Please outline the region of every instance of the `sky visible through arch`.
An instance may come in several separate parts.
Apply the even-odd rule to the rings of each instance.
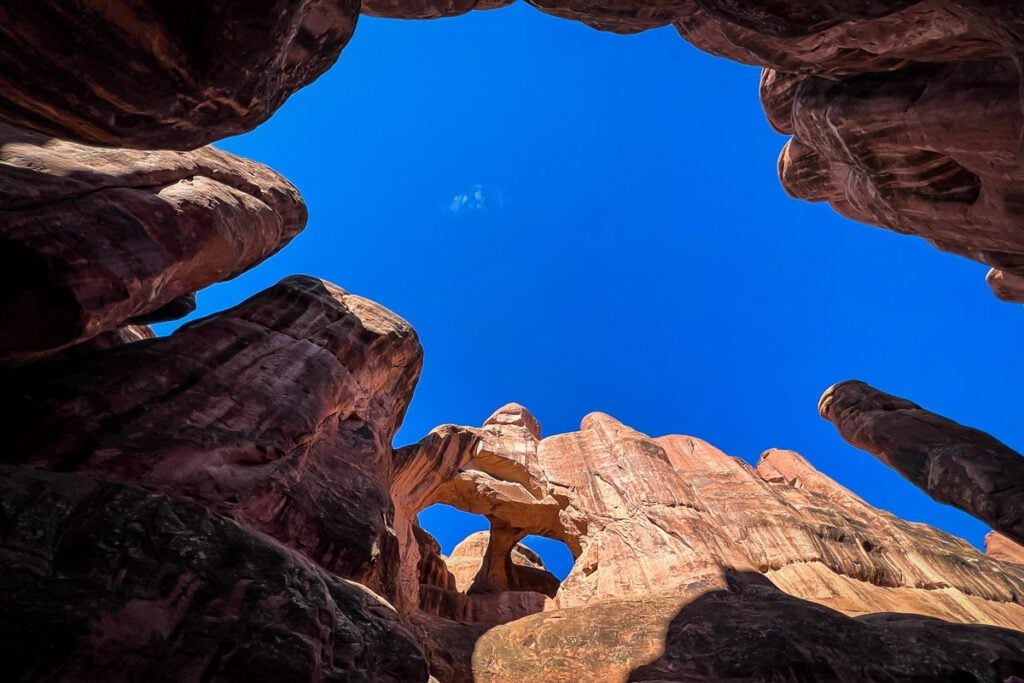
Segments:
[[[294,272],[316,275],[385,305],[413,323],[425,348],[425,370],[396,444],[410,443],[443,422],[478,426],[494,409],[513,400],[530,408],[547,434],[576,430],[584,414],[599,409],[650,435],[685,432],[752,462],[769,446],[792,449],[870,502],[910,520],[930,523],[980,545],[987,528],[961,512],[937,504],[869,456],[846,445],[816,411],[818,395],[833,382],[855,377],[991,434],[1019,450],[1024,444],[1015,379],[1021,376],[1022,308],[994,300],[985,284],[983,266],[937,251],[925,242],[846,221],[826,207],[788,199],[776,178],[776,158],[786,139],[770,130],[757,99],[758,70],[699,53],[668,28],[629,37],[603,33],[518,5],[429,23],[363,18],[335,68],[295,95],[267,124],[217,145],[275,168],[299,187],[310,209],[309,227],[278,255],[247,274],[199,293],[199,316],[225,309]],[[476,529],[455,513],[430,522],[446,538],[464,537]]]

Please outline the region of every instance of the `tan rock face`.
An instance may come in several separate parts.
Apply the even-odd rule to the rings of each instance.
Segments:
[[[579,432],[542,438],[535,420],[522,407],[510,403],[479,428],[440,427],[418,444],[399,450],[406,471],[418,471],[415,462],[442,463],[449,483],[435,481],[412,508],[440,501],[490,518],[492,532],[472,535],[445,561],[462,601],[462,623],[477,619],[469,605],[478,589],[503,598],[506,611],[483,611],[495,627],[460,645],[443,619],[419,621],[432,663],[438,655],[438,642],[446,643],[440,666],[445,672],[469,671],[480,681],[769,680],[808,677],[818,680],[887,680],[920,676],[940,680],[971,673],[989,681],[1024,666],[1024,634],[1014,631],[1024,624],[1024,568],[998,549],[987,557],[960,540],[928,526],[908,523],[871,506],[818,471],[794,451],[766,450],[755,469],[690,436],[648,437],[601,413],[586,416]],[[509,608],[517,563],[514,542],[529,532],[564,540],[576,554],[576,564],[553,598],[522,615]],[[411,551],[403,544],[403,565]],[[420,603],[437,617],[446,615]]]
[[[766,450],[756,469],[691,436],[648,437],[599,412],[584,418],[580,431],[543,438],[538,422],[521,405],[505,405],[479,428],[442,426],[411,447],[390,447],[420,370],[422,351],[411,327],[383,308],[317,279],[294,276],[228,311],[191,323],[167,338],[146,338],[143,331],[2,371],[0,425],[8,435],[8,492],[0,491],[0,537],[17,570],[0,589],[6,613],[25,616],[0,621],[0,630],[66,620],[86,640],[53,650],[39,629],[12,636],[25,670],[98,675],[120,658],[141,675],[187,651],[166,642],[139,655],[132,630],[112,630],[109,613],[145,621],[145,638],[173,629],[206,653],[222,616],[239,610],[255,644],[276,627],[290,644],[211,656],[224,671],[250,672],[260,663],[284,677],[423,681],[425,660],[437,679],[589,681],[807,677],[859,680],[976,675],[990,681],[1024,666],[1024,610],[1024,569],[1013,546],[994,540],[988,557],[937,529],[908,523],[873,508],[789,451]],[[438,501],[488,516],[491,532],[470,537],[448,559],[415,521],[417,512]],[[518,542],[529,533],[563,540],[577,560],[561,584]],[[125,593],[107,565],[122,553],[163,558],[128,570],[137,587]],[[252,566],[271,575],[254,583],[236,562],[279,545],[287,561]],[[34,497],[50,500],[67,486],[86,502],[54,503],[60,515],[53,532]],[[226,533],[246,549],[210,557]],[[275,582],[282,576],[307,588],[283,595]],[[393,608],[359,592],[361,584],[392,600]],[[185,680],[198,678],[183,659],[177,670]],[[307,609],[321,615],[311,636]],[[53,556],[54,569],[32,558]]]
[[[1024,546],[1015,543],[1005,536],[996,532],[989,532],[985,538],[985,547],[986,555],[1001,560],[1020,564],[1024,564]]]
[[[398,554],[392,523],[392,502],[386,486],[391,466],[391,441],[403,416],[420,371],[422,354],[415,332],[404,321],[382,307],[315,278],[294,276],[228,311],[188,324],[171,336],[11,371],[4,378],[4,429],[16,434],[3,458],[59,471],[75,471],[98,479],[138,484],[196,502],[278,539],[336,574],[361,581],[386,597],[394,597]]]
[[[0,328],[0,360],[37,356],[115,329],[128,322],[152,322],[182,316],[194,308],[194,291],[235,276],[277,252],[306,226],[306,208],[294,186],[266,167],[209,147],[193,152],[147,152],[80,145],[0,125],[0,317],[20,322]]]
[[[293,92],[311,82],[333,64],[353,32],[360,4],[353,0],[247,0],[243,3],[197,0],[184,4],[167,0],[141,3],[130,0],[80,0],[74,3],[46,0],[15,0],[0,7],[0,121],[58,137],[94,143],[157,149],[192,149],[224,137],[245,132],[267,119]]]
[[[1024,457],[987,434],[932,413],[907,400],[887,394],[858,381],[846,381],[829,388],[822,397],[818,407],[823,418],[832,422],[842,437],[853,445],[869,452],[897,471],[937,501],[955,506],[984,521],[1016,543],[1024,543]]]
[[[472,658],[473,681],[500,683],[526,680],[595,683],[691,681],[772,681],[789,680],[861,682],[866,681],[919,680],[939,681],[964,680],[1002,681],[1024,666],[1021,632],[986,626],[966,626],[915,615],[879,614],[855,618],[777,590],[759,574],[728,573],[728,588],[691,594],[686,598],[676,591],[600,601],[581,606],[537,614],[489,630],[478,639]]]

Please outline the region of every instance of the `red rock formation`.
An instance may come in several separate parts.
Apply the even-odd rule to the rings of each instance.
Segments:
[[[985,538],[985,547],[986,555],[1001,560],[1020,564],[1024,564],[1024,546],[1015,543],[1005,536],[996,532],[989,532]]]
[[[0,614],[0,659],[9,680],[263,680],[296,681],[329,680],[407,683],[427,680],[427,667],[417,645],[391,606],[361,586],[323,571],[302,555],[191,502],[131,486],[99,482],[83,476],[0,466]]]
[[[830,387],[821,398],[818,409],[823,417],[832,422],[843,438],[853,445],[874,455],[938,501],[955,506],[982,520],[1017,543],[1024,543],[1024,457],[985,433],[959,424],[930,412],[911,402],[879,391],[862,382],[848,381]]]
[[[422,352],[415,333],[405,322],[382,307],[317,279],[295,275],[228,311],[188,324],[170,336],[65,360],[37,364],[7,373],[1,423],[11,437],[4,458],[60,471],[75,471],[98,479],[139,484],[199,503],[278,539],[336,574],[358,580],[388,597],[394,597],[398,554],[391,523],[392,503],[386,487],[391,465],[390,443],[400,423],[420,371]]]
[[[537,681],[593,683],[695,681],[832,681],[851,683],[870,681],[1001,681],[1024,668],[1024,637],[1020,632],[985,626],[966,626],[915,615],[882,614],[853,618],[777,590],[758,575],[729,572],[728,588],[682,596],[672,591],[599,602],[535,615],[486,631],[477,642],[472,657],[473,680],[482,683]]]
[[[473,10],[484,10],[501,8],[510,4],[515,0],[363,0],[361,7],[361,13],[372,16],[401,19],[432,19],[462,15]]]
[[[870,680],[976,672],[986,680],[1024,665],[1024,634],[1008,630],[1024,624],[1024,567],[980,554],[968,544],[930,527],[905,522],[874,508],[815,469],[796,452],[766,450],[755,469],[699,440],[685,436],[647,437],[600,413],[585,417],[581,431],[543,438],[530,413],[513,404],[498,411],[481,429],[442,426],[418,444],[400,450],[405,472],[422,471],[415,463],[443,463],[449,483],[431,483],[418,504],[445,502],[487,516],[502,540],[483,544],[483,534],[472,537],[447,562],[451,582],[471,600],[476,586],[497,596],[513,587],[511,540],[533,532],[561,539],[574,549],[577,562],[553,599],[543,603],[543,613],[517,618],[459,646],[450,626],[435,617],[418,621],[431,662],[444,650],[444,671],[473,671],[474,680],[624,681],[635,668],[634,680],[719,680],[732,676],[761,680],[797,675],[844,680]],[[899,643],[922,643],[910,662]],[[845,633],[856,641],[822,641],[831,633]],[[866,669],[858,661],[874,651],[878,655]],[[1001,628],[959,627],[950,622],[993,625]],[[479,557],[467,570],[460,555]],[[889,613],[921,615],[896,619],[879,616]],[[403,561],[413,554],[403,543]],[[716,610],[729,614],[719,622]]]
[[[242,2],[195,0],[186,4],[164,0],[142,3],[129,0],[82,0],[72,3],[50,0],[14,0],[0,4],[0,121],[55,136],[92,143],[146,148],[193,149],[214,140],[247,131],[267,119],[293,92],[311,82],[333,64],[353,32],[360,4],[355,0],[249,0]]]
[[[801,3],[765,1],[739,4],[711,0],[690,2],[691,11],[674,22],[682,36],[703,50],[745,63],[766,67],[761,86],[762,101],[771,123],[779,131],[794,136],[781,153],[778,172],[789,194],[810,201],[828,201],[839,213],[859,221],[927,239],[937,247],[991,265],[999,272],[988,279],[999,297],[1017,301],[1021,289],[1013,278],[1024,277],[1024,240],[1019,229],[1024,214],[1017,189],[1024,176],[1018,152],[1023,122],[1018,61],[1024,45],[1021,29],[1024,19],[1019,3],[952,0],[865,3],[846,0],[817,0]]]
[[[20,323],[0,327],[0,359],[24,358],[65,347],[132,322],[156,321],[181,316],[193,308],[192,292],[240,273],[279,250],[306,225],[306,209],[297,191],[287,181],[265,167],[212,148],[189,152],[146,152],[79,145],[0,125],[0,317]]]

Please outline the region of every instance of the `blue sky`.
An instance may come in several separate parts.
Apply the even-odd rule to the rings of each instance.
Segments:
[[[1015,382],[1024,369],[1018,347],[1024,321],[1020,307],[997,302],[983,282],[984,267],[937,251],[924,242],[846,221],[826,207],[788,199],[776,178],[776,159],[785,139],[768,128],[757,98],[758,70],[699,53],[668,28],[629,37],[603,33],[519,5],[428,23],[361,18],[355,37],[332,70],[295,96],[262,128],[218,145],[272,166],[298,186],[310,208],[310,225],[290,246],[252,272],[199,293],[199,316],[222,310],[293,272],[319,276],[388,306],[415,325],[425,349],[425,371],[397,444],[412,442],[440,423],[478,425],[501,404],[516,400],[533,410],[547,434],[576,430],[584,414],[599,409],[648,434],[683,433],[703,437],[729,453],[753,461],[769,446],[798,450],[820,469],[873,503],[911,520],[931,523],[979,545],[986,530],[982,523],[932,501],[872,458],[846,445],[816,413],[818,395],[835,381],[856,377],[996,436],[1013,447],[1024,446]],[[460,515],[437,512],[428,525],[447,550],[475,527]]]

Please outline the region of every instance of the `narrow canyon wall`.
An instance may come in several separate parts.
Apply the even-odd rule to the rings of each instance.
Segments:
[[[456,681],[945,680],[1002,681],[1024,676],[1024,542],[1021,456],[994,439],[859,383],[836,385],[820,406],[845,439],[879,457],[939,500],[960,506],[993,526],[985,555],[948,534],[877,510],[788,450],[767,450],[754,467],[690,436],[649,437],[600,412],[588,415],[576,432],[545,437],[525,407],[509,403],[477,427],[440,426],[414,445],[391,446],[419,376],[424,354],[414,330],[395,313],[320,279],[295,275],[235,306],[157,338],[146,325],[193,311],[196,291],[260,264],[304,228],[307,210],[296,189],[269,168],[202,145],[252,129],[335,62],[361,13],[400,18],[434,18],[500,7],[506,0],[258,0],[246,3],[16,0],[0,8],[0,428],[7,439],[0,461],[0,654],[13,678],[31,680],[236,680]],[[1017,2],[913,1],[533,0],[540,11],[624,34],[669,25],[702,50],[765,68],[760,92],[770,123],[791,138],[780,157],[780,176],[789,193],[993,266],[987,279],[1000,299],[1023,300],[1020,61],[1024,13]],[[486,515],[491,529],[466,540],[446,559],[416,515],[435,502]],[[562,540],[576,561],[560,583],[520,541],[530,533]]]

